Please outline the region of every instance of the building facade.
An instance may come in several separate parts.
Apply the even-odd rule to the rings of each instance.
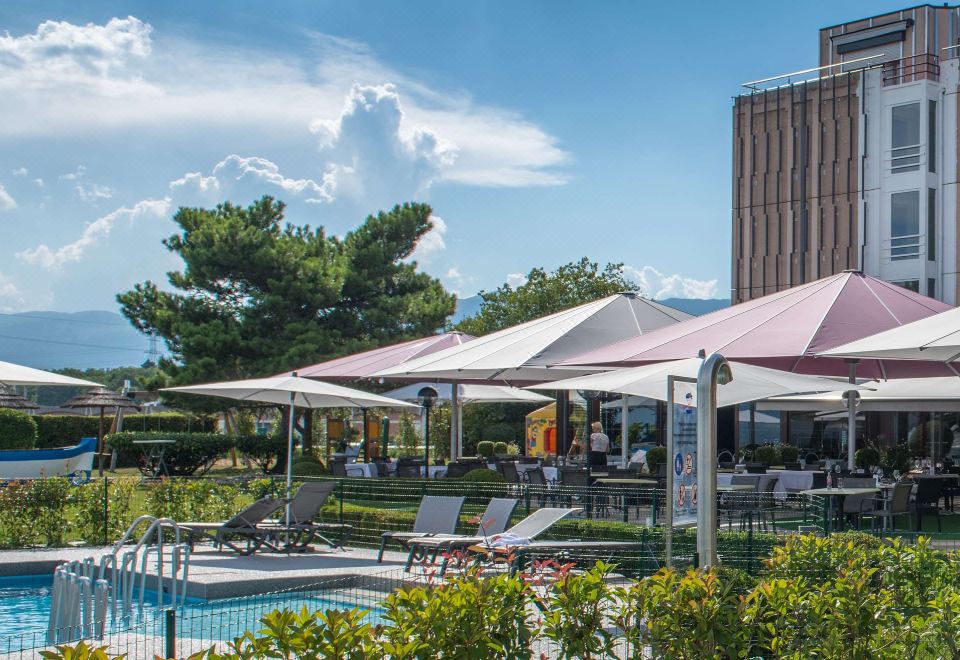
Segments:
[[[923,5],[820,30],[820,62],[815,68],[744,84],[745,91],[734,100],[733,125],[732,302],[738,303],[853,268],[952,304],[960,300],[957,179],[960,153],[957,93],[960,82],[960,7]]]

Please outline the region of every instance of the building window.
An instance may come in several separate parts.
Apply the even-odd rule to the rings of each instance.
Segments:
[[[936,130],[937,123],[936,116],[936,110],[937,102],[931,99],[928,103],[928,142],[927,146],[928,158],[928,170],[931,174],[936,172],[936,162],[937,144],[936,139],[937,135]]]
[[[920,253],[919,230],[919,191],[908,191],[891,194],[890,233],[890,256],[892,261],[914,259],[918,258]]]
[[[898,106],[892,107],[891,170],[894,174],[919,170],[920,136],[920,103],[917,102]]]
[[[928,188],[927,223],[927,259],[930,261],[936,261],[936,189]]]
[[[936,284],[936,278],[927,278],[927,296],[934,298],[936,297],[936,290],[935,292]]]
[[[919,293],[919,280],[907,280],[903,281],[895,281],[891,283],[913,292]]]

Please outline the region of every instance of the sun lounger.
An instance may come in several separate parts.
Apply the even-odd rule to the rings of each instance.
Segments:
[[[482,536],[485,532],[487,536],[503,533],[509,524],[514,510],[518,504],[518,500],[513,498],[492,498],[483,514],[479,518],[476,534]],[[429,554],[435,558],[438,550],[422,548],[409,553],[406,567],[408,571],[413,561]],[[456,534],[432,534],[430,539],[457,538]],[[410,533],[412,537],[416,533]]]
[[[207,537],[217,545],[226,546],[242,555],[254,554],[263,545],[277,551],[282,550],[269,541],[270,532],[259,527],[262,522],[284,507],[288,500],[266,497],[252,503],[229,520],[222,522],[205,523],[199,522],[187,522],[177,523],[179,527],[187,532],[191,545],[199,538]],[[230,539],[241,536],[246,542],[245,548],[234,544]]]
[[[423,537],[410,539],[408,543],[411,553],[408,557],[408,569],[411,564],[414,553],[439,552],[445,553],[440,570],[441,574],[445,574],[450,558],[449,553],[456,550],[466,550],[476,545],[492,548],[499,544],[513,541],[515,545],[527,543],[547,530],[564,517],[583,510],[579,508],[542,508],[535,511],[520,522],[499,534],[472,536]]]
[[[448,496],[424,496],[421,501],[412,532],[406,532],[392,531],[383,533],[377,561],[381,563],[386,544],[392,541],[405,546],[409,539],[429,536],[435,534],[452,534],[456,531],[456,527],[465,498]]]
[[[348,533],[353,529],[350,524],[330,523],[315,520],[326,501],[338,484],[333,481],[304,482],[289,503],[289,521],[287,521],[288,512],[283,510],[278,518],[258,525],[259,529],[272,532],[278,543],[282,542],[284,551],[289,552],[300,552],[306,550],[313,541],[319,540],[334,548],[342,546]],[[339,532],[339,540],[333,541],[322,532]]]
[[[552,540],[530,542],[523,545],[498,547],[489,551],[494,555],[509,559],[511,572],[517,572],[534,559],[543,558],[556,559],[563,564],[568,560],[603,561],[622,565],[630,564],[632,573],[651,574],[660,568],[659,562],[647,542],[641,541]]]

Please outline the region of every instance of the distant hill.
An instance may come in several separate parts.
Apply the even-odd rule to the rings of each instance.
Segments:
[[[106,311],[86,311],[71,313],[39,312],[0,314],[0,360],[12,362],[36,368],[47,369],[70,367],[82,369],[140,365],[146,360],[149,343],[148,338],[135,329],[118,313]]]
[[[730,306],[730,299],[695,299],[667,298],[656,301],[663,304],[697,316],[712,312]],[[455,324],[465,318],[475,315],[481,307],[482,299],[478,295],[462,299],[458,299],[455,313],[450,319],[450,324]]]
[[[656,301],[663,304],[680,310],[696,316],[703,315],[724,308],[729,307],[732,302],[728,299],[697,299],[667,298]]]

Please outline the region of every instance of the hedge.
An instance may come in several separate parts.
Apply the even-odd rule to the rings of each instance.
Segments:
[[[280,459],[286,455],[288,439],[280,436],[254,436],[240,436],[235,439],[235,445],[238,451],[250,459],[266,474],[275,469]]]
[[[0,408],[0,450],[28,450],[34,448],[37,437],[37,426],[32,417],[28,414],[18,410]]]
[[[118,434],[111,434],[106,437],[107,446],[127,454],[137,454],[142,456],[144,452],[132,443],[136,441],[156,440],[161,439],[174,440],[176,443],[166,449],[165,460],[170,476],[191,476],[199,472],[200,476],[210,469],[218,458],[235,446],[235,438],[218,434],[208,433],[123,432]]]
[[[99,416],[44,415],[34,417],[38,427],[37,448],[52,448],[76,445],[81,438],[97,436],[99,426]],[[216,431],[217,419],[215,415],[199,415],[179,413],[155,413],[151,414],[124,414],[123,426],[126,431],[137,432],[151,431],[212,433]],[[113,414],[107,414],[104,419],[104,428],[108,431],[113,420]]]

